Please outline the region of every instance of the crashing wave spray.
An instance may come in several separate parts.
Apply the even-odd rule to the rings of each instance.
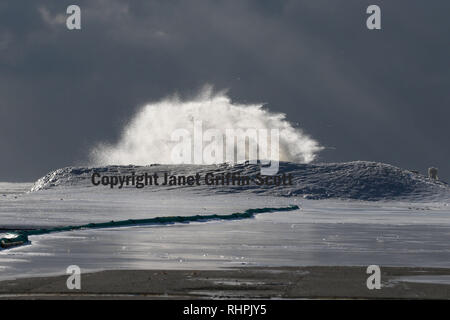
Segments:
[[[211,87],[207,87],[195,98],[188,101],[183,101],[177,97],[168,98],[158,102],[145,105],[125,127],[121,137],[117,144],[99,144],[91,152],[92,165],[125,165],[132,164],[136,165],[163,164],[179,164],[172,158],[172,151],[178,142],[171,139],[171,133],[181,128],[188,130],[193,128],[194,122],[201,121],[204,129],[213,129],[217,130],[225,135],[226,130],[264,129],[268,130],[279,129],[279,155],[275,160],[308,163],[314,160],[317,152],[322,149],[318,142],[306,135],[298,128],[294,128],[286,119],[285,114],[273,113],[263,108],[262,104],[235,104],[224,92],[213,94]]]

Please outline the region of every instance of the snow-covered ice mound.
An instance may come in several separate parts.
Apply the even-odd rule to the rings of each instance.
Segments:
[[[415,201],[438,199],[450,199],[450,189],[447,183],[431,180],[425,176],[387,164],[374,162],[360,161],[341,163],[300,164],[287,162],[280,162],[279,174],[292,175],[292,185],[258,185],[254,183],[247,185],[207,185],[203,184],[191,186],[146,186],[143,190],[155,191],[162,190],[183,188],[200,193],[224,193],[247,192],[265,195],[286,196],[301,196],[311,199],[323,199],[328,198],[370,200],[386,200],[399,199]],[[157,173],[160,177],[166,172],[170,175],[193,175],[198,174],[203,177],[212,172],[215,176],[228,173],[255,178],[260,172],[260,166],[250,164],[234,165],[220,164],[222,165],[165,165],[131,166],[79,167],[68,167],[56,170],[39,179],[34,185],[31,191],[56,188],[110,188],[106,186],[94,186],[91,180],[92,174],[124,176],[134,173],[138,175],[146,173],[150,175]]]

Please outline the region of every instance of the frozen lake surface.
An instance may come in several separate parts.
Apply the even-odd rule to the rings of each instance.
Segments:
[[[0,279],[57,274],[63,274],[69,265],[79,265],[83,271],[114,269],[208,269],[252,266],[370,265],[450,267],[450,207],[447,198],[411,200],[404,198],[373,201],[327,198],[312,200],[294,192],[287,196],[243,190],[228,192],[207,188],[143,188],[112,189],[102,186],[96,187],[88,186],[85,178],[75,183],[56,183],[51,187],[28,193],[33,184],[0,183],[0,239],[19,229],[33,229],[132,219],[144,219],[157,217],[217,214],[230,214],[256,208],[299,206],[296,211],[261,213],[250,219],[221,221],[217,220],[159,225],[142,225],[118,228],[92,229],[53,233],[29,237],[30,244],[0,251]]]

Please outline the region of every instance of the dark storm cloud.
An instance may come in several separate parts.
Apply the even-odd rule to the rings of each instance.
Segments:
[[[123,125],[143,103],[164,97],[176,91],[185,96],[193,95],[204,83],[214,84],[217,89],[229,88],[231,97],[241,102],[266,102],[271,110],[284,112],[292,122],[297,123],[327,148],[321,155],[321,161],[376,160],[423,171],[430,165],[439,167],[443,176],[450,177],[448,138],[449,134],[449,38],[448,1],[364,1],[358,0],[246,1],[75,1],[82,8],[82,31],[68,31],[65,26],[66,8],[74,1],[2,1],[0,5],[0,180],[32,180],[52,169],[85,161],[90,147],[100,141],[115,141]],[[365,10],[369,4],[379,4],[382,9],[382,31],[368,31],[365,26]]]

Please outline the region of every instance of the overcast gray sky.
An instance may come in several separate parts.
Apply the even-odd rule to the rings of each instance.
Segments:
[[[347,0],[249,1],[120,1],[116,0],[62,1],[0,1],[0,181],[31,181],[57,168],[86,162],[91,147],[99,141],[116,141],[125,122],[131,118],[139,106],[177,92],[190,97],[207,82],[219,90],[229,88],[229,95],[237,102],[265,102],[270,110],[286,113],[289,120],[296,123],[328,149],[320,154],[319,161],[374,160],[424,172],[429,165],[439,167],[441,176],[450,181],[449,118],[450,58],[450,0],[418,1],[413,0],[379,1]],[[78,4],[82,11],[82,31],[68,31],[65,25],[66,9],[69,4]],[[382,11],[382,30],[370,31],[366,28],[366,9],[369,4],[378,4]]]

